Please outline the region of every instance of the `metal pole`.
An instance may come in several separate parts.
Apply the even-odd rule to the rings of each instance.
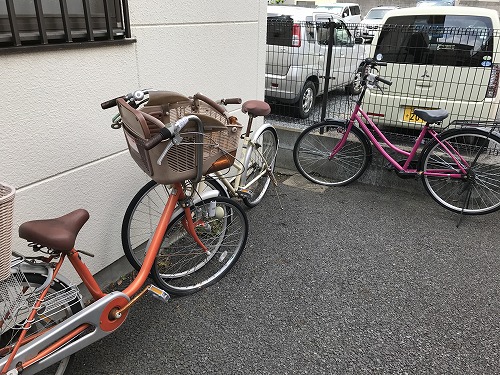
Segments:
[[[329,22],[329,38],[328,43],[327,58],[324,76],[324,88],[322,105],[321,114],[321,121],[324,121],[326,117],[326,110],[328,101],[328,97],[330,77],[331,66],[333,50],[334,34],[334,23],[331,19]]]

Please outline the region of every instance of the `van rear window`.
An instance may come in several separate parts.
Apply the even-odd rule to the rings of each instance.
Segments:
[[[285,46],[292,47],[293,27],[293,21],[291,17],[283,16],[279,16],[275,17],[267,17],[267,45],[274,45]]]
[[[492,65],[493,49],[493,34],[491,18],[486,17],[462,15],[420,15],[416,16],[389,17],[381,31],[376,48],[375,57],[385,62],[400,63],[456,66],[484,67]]]

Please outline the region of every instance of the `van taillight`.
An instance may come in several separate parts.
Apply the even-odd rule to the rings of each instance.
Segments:
[[[492,68],[486,94],[486,98],[492,98],[496,97],[497,94],[500,77],[500,65],[496,64],[495,63],[492,67]]]
[[[300,36],[301,26],[298,24],[293,24],[293,30],[292,28],[293,33],[292,40],[292,46],[295,47],[300,47],[301,45],[301,40]]]

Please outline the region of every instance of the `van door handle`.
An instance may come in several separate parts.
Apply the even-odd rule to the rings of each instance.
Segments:
[[[415,85],[415,86],[420,87],[426,87],[426,88],[434,86],[433,85],[433,83],[429,81],[417,81]]]

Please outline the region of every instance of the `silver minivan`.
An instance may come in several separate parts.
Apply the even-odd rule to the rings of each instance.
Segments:
[[[331,14],[317,11],[313,8],[307,8],[284,6],[268,6],[267,31],[267,45],[265,87],[265,95],[267,101],[292,104],[300,118],[307,118],[311,113],[317,96],[322,94],[324,89],[324,79],[327,56],[329,33],[329,21],[334,19],[334,41],[330,81],[334,83],[330,88],[338,87],[347,88],[351,93],[356,94],[360,92],[361,88],[359,76],[357,69],[364,56],[364,46],[355,43],[355,39],[347,28],[345,23]],[[357,43],[363,43],[362,39],[358,38]]]
[[[500,100],[498,87],[500,75],[500,24],[498,14],[495,10],[471,7],[418,7],[393,10],[385,15],[382,29],[375,35],[372,45],[374,58],[388,64],[380,70],[380,74],[393,82],[392,86],[383,88],[384,92],[377,90],[371,90],[366,94],[363,107],[377,124],[399,128],[420,129],[424,122],[413,113],[415,108],[443,108],[450,112],[449,117],[443,122],[443,126],[452,126],[471,121],[482,123],[496,119]]]

